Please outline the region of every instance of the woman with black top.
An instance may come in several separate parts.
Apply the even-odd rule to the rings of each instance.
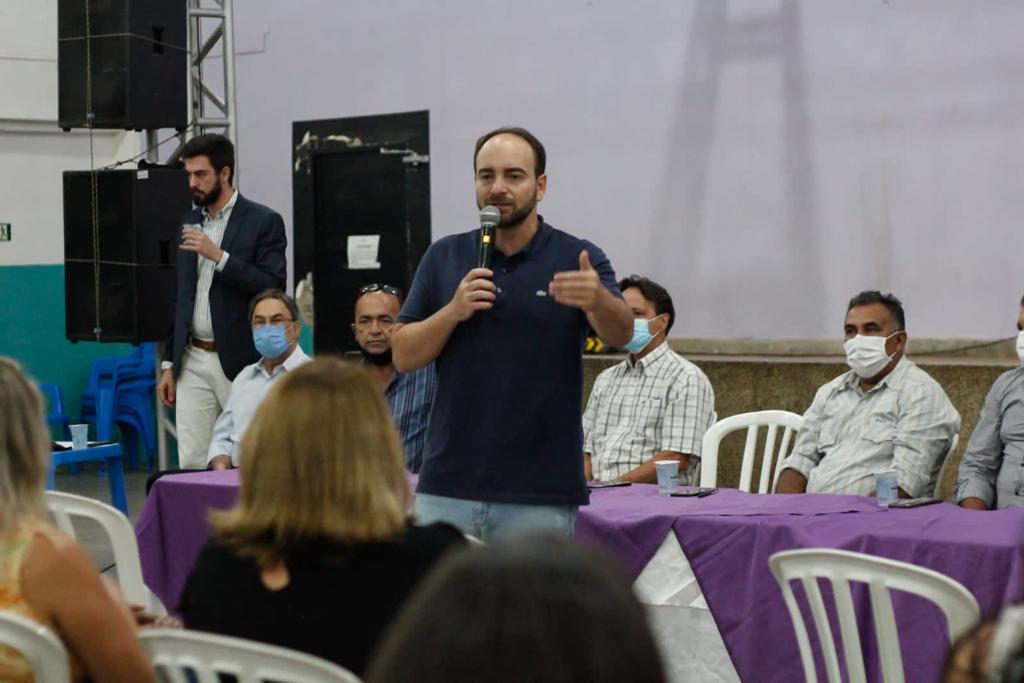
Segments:
[[[292,371],[273,388],[259,408],[242,441],[241,490],[234,509],[210,515],[215,535],[202,551],[184,589],[179,608],[186,627],[271,643],[321,656],[361,675],[375,645],[411,592],[443,553],[465,543],[459,531],[448,525],[413,526],[409,518],[411,496],[400,445],[385,403],[369,376],[357,366],[334,359],[318,359]]]

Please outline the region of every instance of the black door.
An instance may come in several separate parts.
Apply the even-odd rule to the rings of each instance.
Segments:
[[[360,287],[370,283],[390,284],[407,292],[420,259],[430,242],[429,207],[429,168],[424,157],[401,145],[387,144],[315,152],[312,159],[315,214],[313,262],[315,321],[314,347],[316,353],[334,353],[356,349],[352,328],[354,302]],[[376,236],[380,239],[376,260],[380,267],[350,262],[348,248],[351,237]]]

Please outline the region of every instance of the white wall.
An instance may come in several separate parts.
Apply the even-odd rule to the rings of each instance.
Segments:
[[[496,125],[517,124],[533,128],[549,148],[550,190],[542,212],[555,225],[591,238],[609,252],[619,273],[646,273],[670,287],[681,315],[674,332],[680,336],[835,337],[847,297],[863,287],[891,288],[906,301],[911,332],[920,336],[1001,336],[1011,334],[1017,299],[1024,290],[1019,223],[1024,209],[1024,4],[1013,0],[578,0],[548,1],[358,0],[235,0],[242,191],[291,217],[290,130],[294,120],[430,109],[434,237],[470,228],[475,221],[470,160],[474,137]],[[0,134],[0,222],[14,222],[14,242],[0,244],[0,263],[58,263],[62,255],[60,170],[88,167],[88,143],[78,134]],[[56,117],[56,1],[4,0],[0,4],[0,129],[49,126]],[[98,133],[96,156],[104,162],[139,152],[134,134]]]
[[[0,99],[0,222],[13,224],[12,242],[0,242],[0,265],[56,264],[63,262],[62,171],[90,168],[90,147],[88,134],[83,131],[62,132],[57,126],[57,3],[53,0],[1,0],[0,5],[0,83],[4,87]],[[132,156],[139,151],[138,135],[117,131],[95,131],[93,139],[93,157],[97,166]]]
[[[290,131],[291,121],[430,109],[434,238],[474,225],[470,150],[477,135],[499,124],[519,124],[533,129],[548,146],[550,182],[542,213],[555,225],[591,238],[609,252],[619,274],[646,273],[670,287],[681,315],[674,332],[682,336],[835,337],[848,296],[865,287],[892,289],[906,301],[911,332],[920,336],[1009,336],[1023,284],[1019,222],[1024,210],[1024,3],[1007,0],[861,0],[648,0],[486,0],[278,1],[248,0],[235,2],[241,162],[245,192],[291,216]]]

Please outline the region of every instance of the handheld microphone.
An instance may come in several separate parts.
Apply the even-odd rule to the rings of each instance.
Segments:
[[[486,268],[490,268],[493,253],[495,233],[496,227],[500,220],[500,211],[494,206],[489,205],[482,208],[479,215],[481,227],[480,230],[480,240],[478,262],[478,267]]]

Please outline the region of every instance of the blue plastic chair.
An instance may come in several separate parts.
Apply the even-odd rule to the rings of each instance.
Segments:
[[[155,344],[148,343],[139,346],[132,353],[125,356],[99,359],[93,362],[90,373],[89,385],[83,393],[80,412],[82,422],[96,423],[98,431],[101,425],[97,419],[96,404],[97,395],[104,388],[113,389],[113,422],[122,428],[127,446],[127,459],[129,467],[138,468],[138,448],[140,440],[145,450],[148,465],[151,470],[155,461],[156,445],[156,429],[154,415],[155,391]]]
[[[128,512],[122,462],[121,445],[115,444],[91,446],[84,449],[59,451],[52,451],[50,464],[47,474],[46,486],[47,490],[55,490],[55,469],[62,465],[73,465],[88,462],[102,462],[106,464],[112,505],[127,516]]]
[[[38,386],[41,392],[47,400],[48,406],[48,411],[46,417],[47,424],[52,427],[59,426],[62,428],[62,433],[65,439],[70,439],[70,421],[63,404],[62,391],[58,385],[49,383],[40,383]]]
[[[52,451],[49,467],[47,473],[46,486],[48,490],[55,490],[55,472],[60,465],[68,465],[70,470],[75,470],[84,462],[101,462],[105,467],[109,482],[112,505],[127,516],[128,512],[122,460],[121,446],[116,443],[76,450]],[[97,429],[97,436],[100,441],[110,440],[112,433],[112,424],[113,398],[111,390],[101,390],[99,404],[100,412]],[[70,439],[70,432],[66,414],[63,414],[63,404],[60,389],[55,385],[41,385],[41,390],[51,399],[51,409],[47,419],[61,420]]]

